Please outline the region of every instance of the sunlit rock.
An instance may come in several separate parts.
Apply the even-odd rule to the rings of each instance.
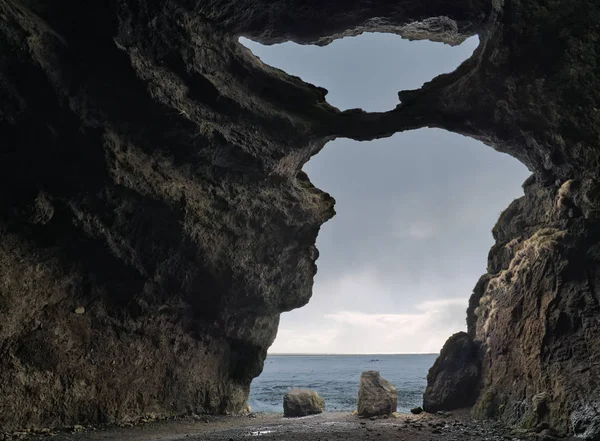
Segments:
[[[292,389],[291,391],[285,394],[283,403],[284,413],[284,417],[299,417],[322,413],[325,407],[325,401],[316,391],[305,389]]]

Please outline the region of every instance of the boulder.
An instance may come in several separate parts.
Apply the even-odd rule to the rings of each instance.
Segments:
[[[367,371],[362,373],[360,383],[358,402],[358,415],[362,417],[367,417],[385,415],[390,415],[397,410],[397,389],[392,383],[386,380],[376,371]]]
[[[478,346],[466,332],[459,332],[450,337],[442,349],[440,355],[429,371],[427,378],[427,386],[423,398],[423,409],[427,412],[435,413],[440,410],[449,410],[472,406],[475,402],[479,394],[480,363],[478,353]]]
[[[293,389],[285,395],[283,404],[285,417],[300,417],[309,415],[322,413],[324,409],[324,399],[315,391],[307,389]]]

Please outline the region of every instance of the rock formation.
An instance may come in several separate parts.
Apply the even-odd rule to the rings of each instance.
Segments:
[[[397,389],[392,383],[382,377],[378,371],[366,371],[361,374],[357,408],[357,414],[362,417],[367,417],[389,415],[397,411]]]
[[[595,192],[590,192],[591,181],[572,183],[568,181],[552,186],[537,181],[526,183],[525,197],[515,201],[502,215],[493,232],[497,243],[490,253],[488,271],[476,288],[470,301],[468,325],[471,337],[481,344],[482,375],[481,391],[473,413],[479,416],[501,416],[509,423],[530,428],[545,421],[564,433],[575,427],[578,434],[588,433],[588,427],[598,427],[600,415],[589,417],[597,407],[597,382],[600,341],[596,336],[599,329],[597,279],[598,258],[593,209]],[[570,186],[568,199],[564,201],[563,191],[566,186]],[[587,423],[581,422],[579,415],[586,415]]]
[[[433,413],[445,409],[454,409],[470,407],[474,404],[478,396],[481,370],[479,352],[479,347],[468,334],[461,332],[450,337],[443,347],[439,356],[429,372],[427,378],[427,387],[423,397],[423,410]]]
[[[283,403],[284,413],[284,417],[299,417],[321,413],[324,411],[325,405],[324,399],[315,391],[306,389],[292,389],[291,391],[285,394]]]
[[[489,255],[488,272],[476,286],[467,314],[469,336],[478,345],[481,368],[475,414],[526,426],[546,422],[561,430],[593,436],[600,424],[599,303],[600,116],[599,73],[600,6],[596,0],[457,0],[389,1],[127,0],[84,2],[72,0],[0,0],[0,428],[42,427],[130,420],[150,413],[166,415],[242,410],[252,378],[260,373],[267,349],[275,337],[279,314],[309,301],[318,252],[314,246],[319,227],[334,214],[332,198],[314,187],[300,168],[335,136],[367,140],[421,127],[438,127],[471,136],[524,162],[534,174],[524,185],[525,196],[509,206],[494,229],[496,243]],[[380,31],[456,44],[473,34],[482,42],[472,57],[452,73],[438,77],[418,90],[399,92],[399,107],[388,113],[340,112],[325,102],[326,91],[264,65],[236,41],[241,34],[267,44],[288,40],[319,44],[365,31]]]

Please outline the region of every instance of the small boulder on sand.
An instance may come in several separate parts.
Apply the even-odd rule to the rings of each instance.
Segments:
[[[284,396],[284,417],[300,417],[309,415],[322,413],[324,409],[324,399],[315,391],[307,389],[293,389]]]
[[[392,383],[386,380],[376,371],[367,371],[362,373],[360,383],[358,402],[358,415],[362,417],[366,417],[386,415],[390,415],[397,410],[397,389]]]

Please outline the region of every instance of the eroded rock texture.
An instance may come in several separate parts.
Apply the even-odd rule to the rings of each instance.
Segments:
[[[300,167],[329,140],[339,136],[365,140],[419,127],[440,127],[470,136],[523,161],[535,174],[525,185],[526,196],[511,205],[494,230],[497,244],[490,254],[489,273],[478,285],[468,312],[469,336],[480,345],[481,374],[476,412],[523,425],[545,420],[564,430],[588,431],[596,425],[598,362],[598,167],[600,163],[597,58],[599,7],[594,0],[504,0],[407,1],[115,0],[95,3],[69,0],[0,0],[0,428],[13,428],[121,421],[146,415],[238,411],[243,408],[251,379],[260,372],[267,349],[275,337],[279,314],[309,301],[317,254],[314,244],[320,225],[333,215],[333,199],[312,186]],[[358,110],[341,112],[325,103],[325,91],[263,65],[236,41],[241,34],[269,44],[289,39],[319,44],[368,30],[455,43],[478,33],[482,45],[456,72],[438,77],[419,90],[400,92],[401,103],[394,111],[372,115]]]
[[[423,397],[423,411],[434,413],[441,410],[465,408],[473,405],[479,394],[479,390],[481,366],[479,345],[471,336],[464,332],[458,332],[448,339],[427,376],[427,387]]]
[[[559,187],[530,182],[525,186],[525,197],[514,202],[502,215],[494,230],[497,243],[490,253],[489,270],[471,299],[469,333],[482,344],[482,391],[474,409],[475,416],[503,416],[508,422],[530,428],[542,422],[548,422],[565,432],[573,429],[580,413],[595,413],[598,394],[598,363],[600,352],[598,309],[598,234],[594,225],[594,195],[586,196],[591,181],[582,182],[568,180]],[[598,425],[597,415],[586,424],[581,424],[577,432],[584,433],[590,425]]]
[[[243,409],[251,379],[260,373],[265,355],[276,334],[279,313],[305,304],[310,297],[317,251],[314,245],[319,226],[333,215],[333,199],[312,186],[299,167],[324,144],[309,135],[309,114],[332,111],[324,102],[322,91],[273,70],[265,70],[250,53],[204,15],[176,3],[99,2],[95,3],[0,1],[0,146],[1,212],[0,235],[0,428],[61,426],[77,423],[122,421],[149,413],[168,414],[236,412]]]
[[[293,389],[284,395],[283,401],[284,417],[301,417],[309,415],[318,414],[323,412],[325,407],[325,402],[323,398],[319,396],[318,392],[308,389]]]
[[[397,410],[398,393],[396,387],[389,381],[382,377],[378,371],[366,371],[361,374],[357,405],[357,415],[361,417],[366,417],[389,416]]]

